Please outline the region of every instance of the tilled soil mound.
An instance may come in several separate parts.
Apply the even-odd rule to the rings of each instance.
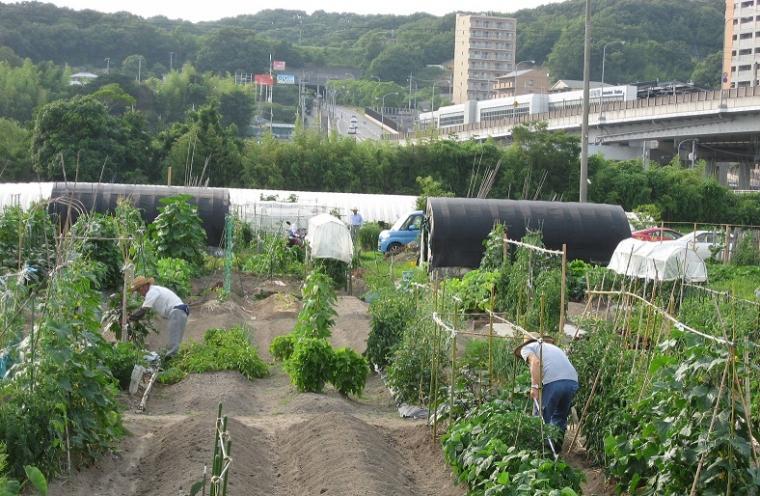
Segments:
[[[169,386],[156,384],[148,402],[146,414],[155,415],[205,413],[214,412],[221,401],[225,414],[238,416],[255,415],[261,412],[260,403],[257,399],[257,390],[250,381],[237,372],[225,371],[221,372],[198,374],[191,374],[177,384]]]
[[[204,465],[209,467],[213,453],[214,419],[203,417],[189,417],[175,423],[158,433],[145,457],[140,464],[136,475],[140,481],[137,494],[175,495],[180,494],[189,494],[189,490],[193,483],[202,479]],[[233,441],[230,452],[232,460],[228,485],[230,494],[251,495],[271,495],[274,487],[271,464],[268,460],[270,451],[269,443],[265,434],[254,428],[246,426],[234,419],[229,419],[227,428]]]
[[[402,463],[402,458],[392,445],[376,428],[353,416],[340,413],[318,415],[312,419],[278,434],[277,442],[280,452],[279,459],[286,462],[278,468],[278,477],[284,478],[285,486],[277,494],[286,495],[375,496],[405,496],[418,493],[414,490],[414,483]]]

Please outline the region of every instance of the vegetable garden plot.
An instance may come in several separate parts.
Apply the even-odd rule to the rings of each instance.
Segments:
[[[635,280],[584,266],[585,277],[568,270],[568,293],[587,295],[586,310],[576,323],[588,333],[586,338],[569,344],[569,356],[579,372],[581,388],[575,402],[580,416],[580,437],[589,453],[605,470],[620,490],[635,495],[728,494],[757,494],[760,481],[758,462],[759,379],[757,334],[760,314],[758,305],[687,286],[678,281],[666,283]],[[384,366],[398,397],[430,405],[432,435],[443,432],[444,451],[457,476],[476,494],[513,494],[516,479],[531,485],[533,495],[552,490],[578,491],[574,477],[533,471],[527,480],[525,472],[538,467],[561,469],[554,464],[542,465],[546,452],[520,453],[521,446],[514,446],[529,409],[525,397],[529,380],[528,371],[510,353],[524,332],[557,333],[560,310],[556,303],[547,315],[549,293],[536,292],[538,276],[552,270],[550,265],[533,272],[533,263],[547,264],[527,247],[519,245],[513,261],[505,256],[499,234],[491,233],[481,267],[461,278],[401,289],[373,304],[373,330],[369,343],[378,343],[373,362]],[[513,335],[498,336],[490,330],[496,322],[508,323]],[[486,314],[485,329],[467,328],[467,320]],[[560,293],[561,280],[543,287]],[[582,282],[586,289],[573,289]]]
[[[632,292],[631,281],[622,291],[591,292],[596,298],[611,300],[603,305],[617,310],[606,318],[589,318],[583,324],[590,331],[589,338],[573,345],[572,358],[577,364],[579,373],[592,386],[579,391],[579,400],[583,405],[581,426],[589,453],[605,466],[621,488],[635,494],[758,494],[757,401],[758,381],[757,346],[752,339],[756,335],[757,307],[737,304],[706,292],[683,292],[679,285],[652,286],[641,296]],[[665,308],[677,314],[678,318],[652,302],[665,302]]]

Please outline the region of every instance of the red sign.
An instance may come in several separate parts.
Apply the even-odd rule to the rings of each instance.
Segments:
[[[273,86],[274,82],[272,76],[268,74],[257,74],[254,76],[254,80],[256,84],[266,86]]]
[[[279,71],[287,69],[286,68],[286,62],[284,61],[279,61],[275,60],[272,62],[272,66],[273,70]]]

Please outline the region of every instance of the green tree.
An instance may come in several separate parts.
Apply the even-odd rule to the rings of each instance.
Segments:
[[[35,172],[47,179],[77,178],[84,181],[126,177],[136,169],[150,167],[150,142],[141,118],[128,114],[124,117],[112,116],[104,105],[94,98],[77,96],[69,100],[61,100],[48,104],[41,108],[35,120],[31,143],[32,160]]]
[[[191,112],[185,122],[175,124],[168,130],[159,135],[160,149],[160,162],[173,167],[173,177],[178,178],[174,183],[193,184],[209,184],[213,186],[231,186],[240,184],[241,164],[240,154],[242,146],[237,137],[236,126],[222,127],[221,117],[215,104],[202,106],[198,111]]]
[[[18,67],[14,67],[8,62],[0,61],[0,117],[7,117],[22,122],[28,122],[32,117],[34,110],[40,105],[47,101],[47,92],[41,83],[37,69],[31,60],[27,59]]]
[[[120,85],[116,83],[112,83],[101,87],[96,91],[91,96],[104,104],[109,111],[115,114],[120,114],[124,112],[135,105],[136,99],[132,96],[124,91]]]
[[[25,181],[33,180],[35,175],[32,169],[31,159],[29,155],[29,148],[30,132],[11,119],[0,118],[0,182]]]
[[[723,51],[718,51],[697,62],[691,74],[691,79],[695,85],[702,88],[711,89],[719,88],[721,81],[723,58]]]

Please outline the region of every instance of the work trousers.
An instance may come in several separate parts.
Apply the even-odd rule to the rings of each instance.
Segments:
[[[169,312],[167,327],[169,338],[168,347],[166,355],[168,357],[175,355],[178,351],[183,338],[184,332],[188,317],[187,313],[183,309],[175,308]]]
[[[573,400],[579,386],[577,382],[572,380],[558,380],[543,385],[542,396],[542,415],[545,423],[554,425],[560,428],[564,436],[567,424],[567,420]]]

